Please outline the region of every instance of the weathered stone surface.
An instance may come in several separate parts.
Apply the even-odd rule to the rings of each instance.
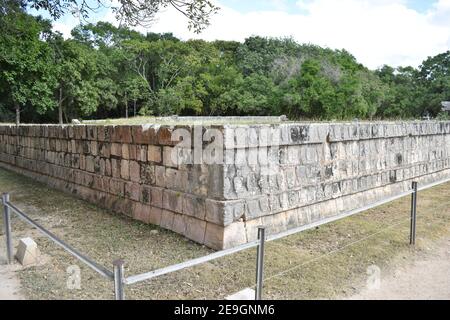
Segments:
[[[182,203],[183,198],[181,194],[178,192],[170,190],[164,189],[163,194],[163,208],[169,210],[174,211],[172,212],[182,213],[182,209],[183,201]]]
[[[141,169],[139,163],[136,161],[129,161],[129,176],[131,181],[136,182],[140,182],[141,180]]]
[[[142,222],[146,223],[150,223],[150,217],[151,207],[147,205],[137,202],[135,204],[134,202],[133,217],[133,218]]]
[[[122,144],[121,147],[122,147],[121,152],[121,157],[126,160],[130,159],[129,150],[129,145],[127,144]]]
[[[135,201],[139,201],[140,197],[140,185],[137,183],[127,182],[125,185],[125,196]]]
[[[130,176],[129,163],[129,161],[127,160],[121,160],[120,165],[120,175],[122,179],[128,180]]]
[[[237,245],[242,244],[247,242],[245,227],[245,222],[236,222],[230,225],[225,227],[212,223],[208,222],[206,226],[206,230],[204,242],[208,246],[215,248],[229,248]]]
[[[151,202],[152,206],[155,206],[159,208],[163,208],[163,191],[164,189],[157,187],[152,187],[150,188],[151,196]]]
[[[205,240],[205,234],[207,226],[207,225],[206,221],[187,216],[185,216],[186,226],[185,236],[190,239],[198,243],[206,243]]]
[[[157,132],[155,128],[153,126],[149,125],[144,125],[140,126],[133,126],[132,129],[132,134],[134,143],[139,144],[153,144],[157,143]]]
[[[184,214],[195,217],[201,220],[205,220],[206,208],[205,201],[203,198],[192,195],[187,194],[184,196],[183,203],[183,214]]]
[[[156,163],[160,163],[162,159],[161,151],[161,147],[152,145],[149,145],[148,148],[148,161],[151,161]]]
[[[163,228],[171,230],[173,229],[174,215],[174,213],[170,211],[166,210],[162,210],[160,226]]]
[[[408,189],[414,179],[422,184],[450,177],[450,122],[387,122],[307,123],[275,122],[270,125],[257,124],[245,125],[218,125],[213,127],[224,134],[223,142],[224,163],[195,163],[203,153],[193,148],[177,147],[177,141],[172,141],[172,134],[177,129],[184,129],[194,139],[201,141],[205,128],[195,131],[195,126],[161,125],[151,124],[142,126],[80,125],[0,125],[0,166],[16,171],[110,209],[133,217],[146,223],[156,224],[184,235],[189,238],[217,249],[256,239],[258,225],[266,225],[268,234],[275,233],[323,219],[344,211],[360,207]]]
[[[122,145],[118,143],[112,143],[111,146],[110,153],[112,156],[121,157],[122,155]]]
[[[24,238],[20,239],[19,243],[15,257],[23,266],[27,266],[37,264],[39,261],[40,253],[37,245],[35,241],[31,238],[27,237],[28,238]]]
[[[153,207],[153,206],[150,208],[149,223],[156,225],[161,225],[162,213],[163,210],[161,208]]]
[[[164,146],[163,149],[163,165],[169,167],[177,167],[177,152],[175,148],[174,147]]]
[[[227,201],[227,202],[208,199],[205,201],[206,213],[206,221],[212,222],[216,224],[225,226],[229,225],[235,221],[239,220],[244,214],[244,201]]]

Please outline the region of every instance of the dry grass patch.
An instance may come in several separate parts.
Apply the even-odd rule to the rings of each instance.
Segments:
[[[268,243],[266,248],[264,297],[278,299],[340,298],[357,292],[365,283],[367,267],[374,264],[386,272],[404,258],[425,252],[442,238],[450,235],[450,183],[420,193],[418,205],[417,246],[413,248],[409,246],[409,198],[405,198],[361,214],[274,242]],[[113,259],[122,258],[126,261],[125,274],[130,275],[147,271],[211,253],[211,249],[192,242],[172,232],[138,222],[95,206],[14,173],[0,169],[0,192],[11,192],[11,201],[37,221],[83,253],[111,269]],[[18,238],[32,235],[47,258],[46,264],[17,271],[25,296],[34,299],[113,299],[113,285],[27,225],[15,217],[13,221],[13,229],[16,245]],[[253,249],[198,266],[126,287],[126,299],[219,299],[255,283],[255,250]],[[67,267],[74,264],[80,266],[82,290],[67,290]],[[0,249],[4,254],[4,235],[1,235]],[[393,228],[389,226],[404,221]]]

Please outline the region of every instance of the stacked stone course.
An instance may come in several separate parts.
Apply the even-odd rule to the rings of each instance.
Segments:
[[[224,164],[187,164],[171,157],[174,150],[180,155],[179,159],[192,156],[193,149],[176,149],[177,141],[172,141],[172,131],[181,127],[193,133],[193,126],[145,125],[0,125],[0,166],[29,176],[56,188],[70,192],[86,200],[144,222],[158,225],[181,234],[194,241],[216,249],[226,248],[256,239],[258,225],[266,225],[270,234],[326,218],[343,211],[357,208],[408,189],[412,180],[426,183],[450,177],[450,122],[429,122],[277,123],[269,125],[214,125],[224,136]],[[262,160],[265,156],[276,163],[276,172],[266,173]],[[272,136],[267,137],[267,126],[274,129]]]

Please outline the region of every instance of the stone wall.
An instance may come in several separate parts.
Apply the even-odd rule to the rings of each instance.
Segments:
[[[178,148],[172,138],[174,130],[182,128],[195,140],[195,126],[160,125],[64,125],[0,125],[0,166],[25,174],[52,186],[75,194],[84,199],[113,210],[182,234],[188,238],[216,249],[225,248],[256,239],[258,225],[266,225],[270,234],[309,223],[364,205],[408,189],[413,180],[426,183],[450,177],[450,122],[435,122],[290,123],[218,125],[210,126],[223,136],[223,162],[211,164],[202,163],[192,164],[182,160],[193,157],[194,148]],[[200,128],[202,135],[207,128]]]
[[[70,192],[88,201],[147,223],[155,224],[182,234],[196,242],[209,244],[210,232],[216,232],[216,227],[208,228],[210,217],[206,213],[208,198],[214,196],[216,182],[214,167],[178,165],[170,156],[176,142],[171,141],[171,131],[169,127],[147,126],[60,125],[28,125],[14,126],[0,125],[0,166],[24,174],[58,189]]]

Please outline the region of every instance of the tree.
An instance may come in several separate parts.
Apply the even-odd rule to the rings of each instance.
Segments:
[[[219,8],[212,3],[212,1],[206,0],[120,0],[116,1],[110,0],[94,0],[90,1],[86,0],[24,0],[33,8],[39,10],[46,10],[54,19],[58,19],[68,12],[73,12],[84,19],[88,19],[91,14],[100,8],[112,8],[118,21],[123,22],[124,24],[133,26],[142,25],[146,26],[153,21],[157,12],[168,7],[172,7],[188,19],[188,28],[193,30],[198,33],[210,24],[210,17],[217,12]]]
[[[375,72],[384,84],[384,88],[385,96],[378,111],[378,115],[382,117],[395,118],[405,118],[419,116],[421,112],[418,107],[418,101],[419,95],[417,83],[417,70],[411,67],[404,67],[394,68],[385,65]]]
[[[420,112],[424,114],[428,113],[435,116],[441,111],[441,101],[450,101],[450,50],[425,60],[419,68],[418,76],[418,80],[421,89],[420,96]]]
[[[54,64],[56,67],[56,77],[58,80],[54,96],[56,97],[58,108],[58,122],[63,124],[64,118],[73,118],[81,116],[87,116],[97,111],[99,104],[108,100],[114,105],[115,99],[110,92],[115,90],[115,85],[108,80],[110,77],[108,70],[109,65],[107,60],[100,52],[92,50],[88,45],[72,39],[64,40],[60,34],[56,33],[48,41],[54,52]]]
[[[40,114],[55,107],[55,102],[53,98],[53,91],[56,85],[55,68],[52,62],[52,52],[50,47],[47,42],[40,40],[46,38],[50,31],[50,24],[42,19],[33,17],[27,14],[17,6],[16,9],[0,15],[0,28],[2,31],[0,35],[0,83],[6,88],[6,92],[10,100],[14,107],[16,116],[16,123],[19,124],[21,117],[21,108],[28,104]]]

